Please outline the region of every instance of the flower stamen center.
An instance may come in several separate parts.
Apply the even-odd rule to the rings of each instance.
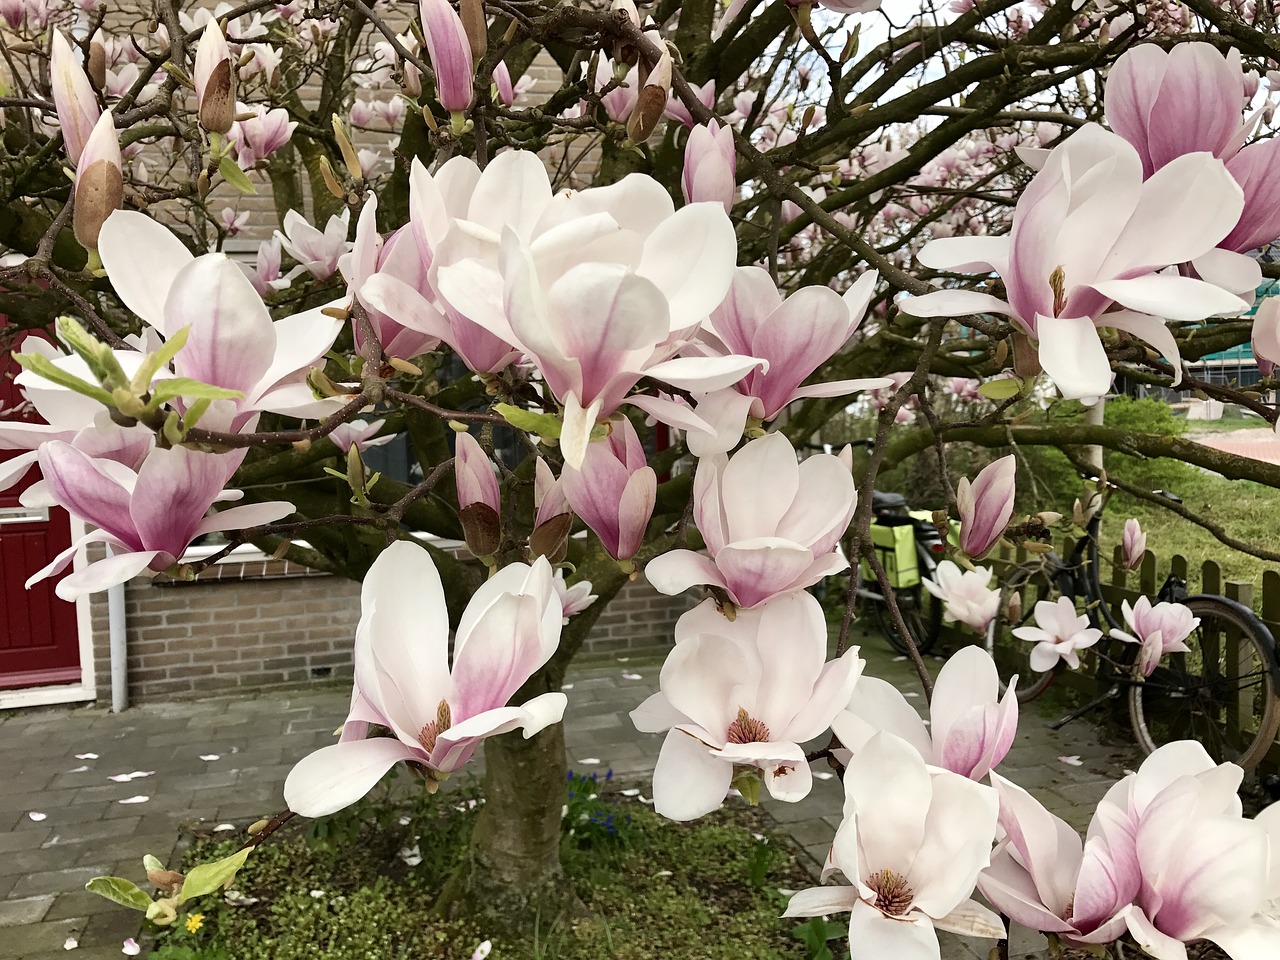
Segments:
[[[749,716],[745,708],[739,706],[736,720],[729,725],[726,736],[727,742],[737,744],[770,742],[770,729],[762,722]]]
[[[865,882],[876,894],[875,906],[884,913],[891,916],[902,916],[910,909],[913,899],[913,891],[906,879],[890,870],[886,869],[874,874]]]
[[[418,736],[418,741],[427,753],[431,753],[434,749],[438,736],[451,727],[451,710],[446,700],[442,699],[438,704],[436,720],[430,722],[423,726]]]

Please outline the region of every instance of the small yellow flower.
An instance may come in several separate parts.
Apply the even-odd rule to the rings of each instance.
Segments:
[[[203,924],[204,914],[197,913],[189,916],[185,922],[186,929],[191,933],[197,932]]]

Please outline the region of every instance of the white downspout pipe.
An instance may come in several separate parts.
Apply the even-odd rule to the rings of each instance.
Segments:
[[[109,641],[111,680],[112,713],[122,713],[128,706],[127,683],[126,608],[125,584],[121,583],[110,587],[107,592]]]

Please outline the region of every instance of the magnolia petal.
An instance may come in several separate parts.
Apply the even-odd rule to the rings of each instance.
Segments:
[[[974,291],[945,289],[903,299],[897,304],[900,312],[917,318],[957,317],[975,314],[992,313],[1001,315],[1016,316],[1013,307],[1005,301],[988,294],[979,293]]]
[[[1064,398],[1082,400],[1090,404],[1106,393],[1111,384],[1112,374],[1109,361],[1092,319],[1088,317],[1072,318],[1059,317],[1049,318],[1037,316],[1036,330],[1039,340],[1037,350],[1040,363],[1045,373],[1055,384]]]
[[[918,713],[894,686],[877,677],[863,676],[855,686],[847,708],[835,717],[831,727],[843,745],[855,754],[878,732],[885,731],[901,738],[911,745],[927,763],[933,760],[933,747],[928,728]]]
[[[1182,941],[1173,938],[1161,933],[1137,905],[1133,905],[1127,910],[1126,921],[1130,933],[1141,949],[1156,960],[1187,960],[1186,948]]]
[[[681,430],[710,432],[714,429],[710,424],[697,415],[695,411],[686,404],[661,397],[639,394],[633,394],[626,398],[625,403],[640,409],[656,420]]]
[[[732,355],[717,357],[679,357],[656,364],[645,369],[646,376],[680,389],[699,391],[716,391],[735,384],[757,367],[767,370],[768,363],[755,357]]]
[[[196,527],[195,536],[217,531],[240,530],[276,522],[291,514],[295,509],[294,504],[283,501],[268,501],[263,503],[246,504],[217,512],[207,517]]]
[[[923,842],[933,791],[930,773],[914,747],[890,734],[882,733],[873,737],[853,756],[845,776],[846,816],[852,811],[857,816],[857,842],[868,869],[874,870],[909,864]]]
[[[715,563],[725,582],[727,590],[739,605],[748,608],[756,606],[779,594],[810,585],[817,579],[810,579],[814,558],[809,550],[794,543],[780,538],[759,538],[728,544],[718,552]]]
[[[1177,386],[1182,380],[1182,362],[1177,343],[1166,322],[1160,318],[1125,310],[1107,313],[1098,319],[1098,324],[1112,327],[1138,337],[1157,349],[1174,370],[1173,386]]]
[[[645,577],[658,592],[674,596],[696,585],[705,584],[724,587],[725,582],[714,562],[707,556],[683,549],[668,552],[649,561],[644,568]]]
[[[1009,238],[1005,236],[971,236],[934,239],[921,248],[916,258],[918,263],[933,270],[956,273],[988,274],[994,272],[1004,276],[1009,270]]]
[[[696,203],[686,205],[662,221],[645,240],[643,257],[636,272],[656,283],[666,296],[670,306],[670,317],[673,330],[694,326],[708,317],[728,292],[735,271],[737,243],[732,223],[720,203]]]
[[[654,809],[660,815],[676,821],[693,820],[715,810],[723,803],[732,782],[733,765],[714,756],[705,744],[678,729],[672,729],[668,734],[661,749],[653,775]]]
[[[300,760],[288,774],[283,789],[287,807],[296,814],[313,818],[331,815],[355,803],[367,794],[397,761],[420,758],[420,752],[392,737],[341,742],[324,747]]]
[[[835,397],[847,396],[857,392],[887,388],[895,385],[895,381],[891,378],[879,377],[881,378],[865,378],[830,381],[798,387],[793,394],[791,399]]]
[[[708,394],[700,399],[696,406],[697,415],[711,427],[711,431],[688,430],[685,441],[690,451],[698,459],[729,451],[737,445],[742,436],[754,399],[733,389],[725,389]]]
[[[114,291],[128,309],[165,336],[171,336],[182,323],[179,317],[171,330],[165,319],[165,303],[179,271],[195,259],[173,233],[146,215],[133,211],[117,210],[108,217],[99,234],[98,251]]]
[[[854,887],[841,885],[809,888],[796,892],[790,898],[782,917],[804,917],[827,916],[850,911],[859,900],[857,891]]]
[[[1255,293],[1262,281],[1261,265],[1251,257],[1220,248],[1214,248],[1192,259],[1192,266],[1201,279],[1220,287],[1252,303]]]
[[[564,398],[563,426],[561,431],[560,442],[566,466],[576,469],[582,468],[588,446],[591,441],[591,434],[601,413],[602,401],[598,397],[585,410],[575,393],[570,392]]]
[[[1179,321],[1197,321],[1213,316],[1234,316],[1244,312],[1248,307],[1233,293],[1203,281],[1178,275],[1148,274],[1134,278],[1102,281],[1091,284],[1092,288],[1102,295],[1131,310]]]
[[[936,929],[964,936],[993,939],[1002,939],[1005,935],[1005,928],[997,914],[970,898],[944,917],[933,920]]]
[[[901,917],[889,917],[860,899],[851,909],[849,937],[850,960],[940,960],[940,949],[935,930],[929,919],[917,913]]]
[[[680,723],[687,723],[689,718],[672,706],[660,690],[649,697],[639,706],[631,711],[629,715],[636,729],[643,733],[661,733]]]
[[[269,368],[276,349],[275,331],[269,314],[262,300],[246,276],[235,263],[222,254],[209,254],[193,260],[174,277],[164,308],[174,327],[187,326],[190,331],[186,344],[174,359],[175,371],[202,382],[252,395]]]
[[[56,595],[65,601],[74,601],[80,597],[123,583],[142,573],[161,553],[157,551],[143,551],[118,554],[95,562],[59,581],[55,588]]]

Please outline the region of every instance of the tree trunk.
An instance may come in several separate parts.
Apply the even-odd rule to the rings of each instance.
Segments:
[[[581,908],[571,885],[565,883],[560,858],[561,814],[565,790],[566,757],[562,724],[553,724],[526,741],[518,731],[485,741],[484,803],[476,820],[465,864],[450,878],[437,906],[446,916],[468,915],[477,918],[488,932],[526,935],[536,919],[548,925],[564,914]]]
[[[477,918],[485,930],[526,936],[536,923],[549,924],[561,916],[584,911],[571,883],[566,883],[560,859],[562,809],[565,801],[567,765],[563,723],[556,723],[527,740],[517,731],[487,740],[483,748],[485,770],[483,786],[484,802],[473,830],[466,860],[448,881],[436,906],[446,916],[468,915]],[[574,617],[563,630],[559,652],[516,693],[511,702],[517,705],[541,694],[560,691],[566,668],[596,620],[628,579],[611,559],[597,556],[581,561],[578,571],[591,580],[599,598],[591,607]]]

